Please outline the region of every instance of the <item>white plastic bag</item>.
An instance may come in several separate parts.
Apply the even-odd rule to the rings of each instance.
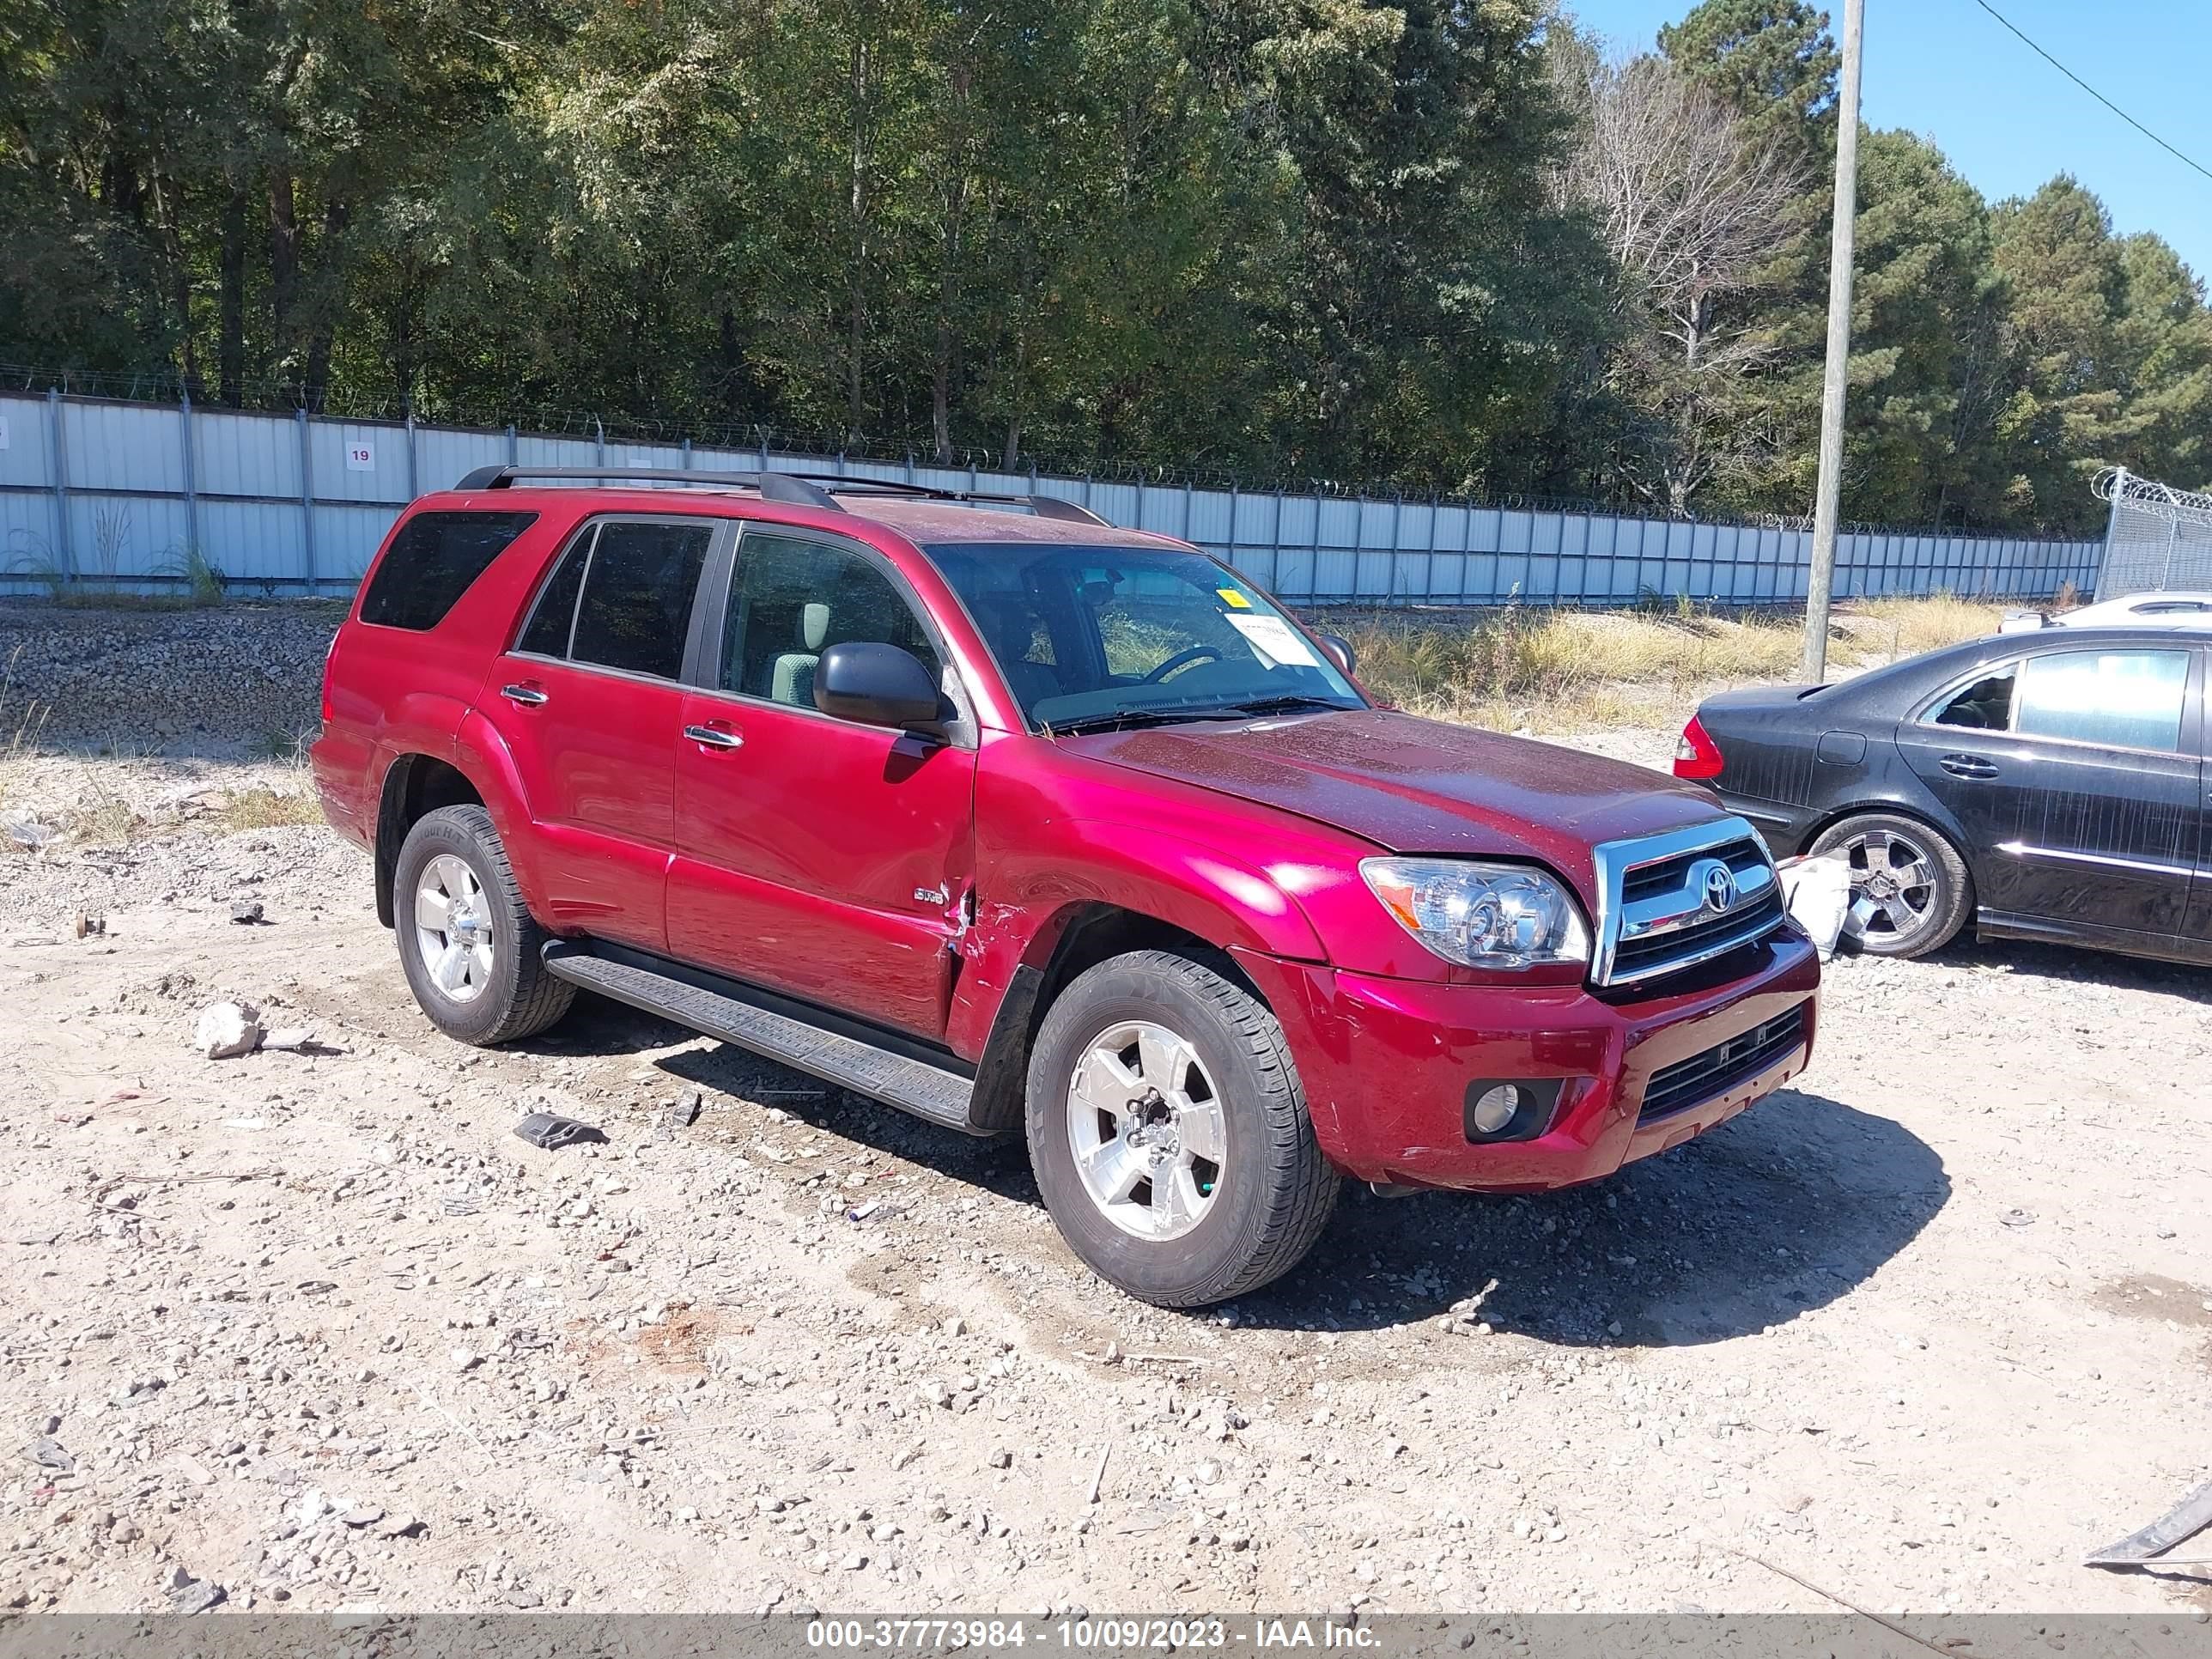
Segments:
[[[1848,858],[1841,854],[1787,859],[1777,865],[1785,908],[1812,939],[1822,962],[1832,957],[1850,902],[1850,868]]]

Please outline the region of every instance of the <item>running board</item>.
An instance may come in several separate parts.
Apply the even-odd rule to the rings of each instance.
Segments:
[[[659,1016],[941,1126],[984,1134],[970,1122],[971,1079],[729,994],[556,941],[544,950],[545,970],[580,988]]]

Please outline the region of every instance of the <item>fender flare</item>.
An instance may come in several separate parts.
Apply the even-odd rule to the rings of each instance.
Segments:
[[[528,793],[509,750],[495,726],[472,709],[459,722],[449,756],[430,755],[420,750],[394,754],[380,784],[378,830],[380,863],[389,823],[393,821],[392,793],[417,756],[452,767],[471,787],[490,816],[526,902],[541,922],[547,913]],[[380,913],[391,907],[388,884],[380,880]],[[396,860],[398,840],[392,836],[392,856]]]
[[[1030,1030],[1042,1011],[1038,992],[1072,921],[1103,907],[1160,924],[1222,950],[1310,963],[1327,960],[1318,933],[1294,897],[1265,872],[1216,848],[1168,832],[1103,820],[1062,820],[1053,859],[1007,872],[1007,890],[985,894],[962,952],[963,963],[946,1033],[951,1048],[986,1065],[1004,1064],[1010,1043],[1025,1051]]]
[[[1069,819],[1056,825],[1064,845],[1056,864],[1066,860],[1067,842],[1086,854],[1079,877],[1036,882],[1021,895],[1021,904],[1047,924],[1073,905],[1101,902],[1149,916],[1228,950],[1239,948],[1289,959],[1323,961],[1327,954],[1314,924],[1294,897],[1265,870],[1212,845],[1163,830],[1102,819]],[[1033,954],[1034,939],[1022,958],[1043,965]],[[1047,958],[1058,939],[1045,946]]]

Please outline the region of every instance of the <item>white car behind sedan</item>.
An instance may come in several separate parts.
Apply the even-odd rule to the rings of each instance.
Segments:
[[[2009,611],[2001,623],[2000,633],[2034,631],[2048,626],[2167,626],[2187,629],[2212,629],[2212,592],[2165,591],[2143,592],[2096,603],[2055,616],[2034,611]]]

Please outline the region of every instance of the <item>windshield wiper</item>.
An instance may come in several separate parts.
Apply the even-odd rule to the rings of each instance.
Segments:
[[[1128,709],[1104,711],[1066,720],[1044,722],[1047,736],[1061,736],[1109,730],[1150,727],[1188,722],[1243,717],[1242,709],[1205,707],[1184,709]]]
[[[1306,711],[1346,711],[1351,707],[1330,699],[1307,695],[1291,694],[1257,699],[1222,707],[1212,712],[1237,716],[1252,716]]]

